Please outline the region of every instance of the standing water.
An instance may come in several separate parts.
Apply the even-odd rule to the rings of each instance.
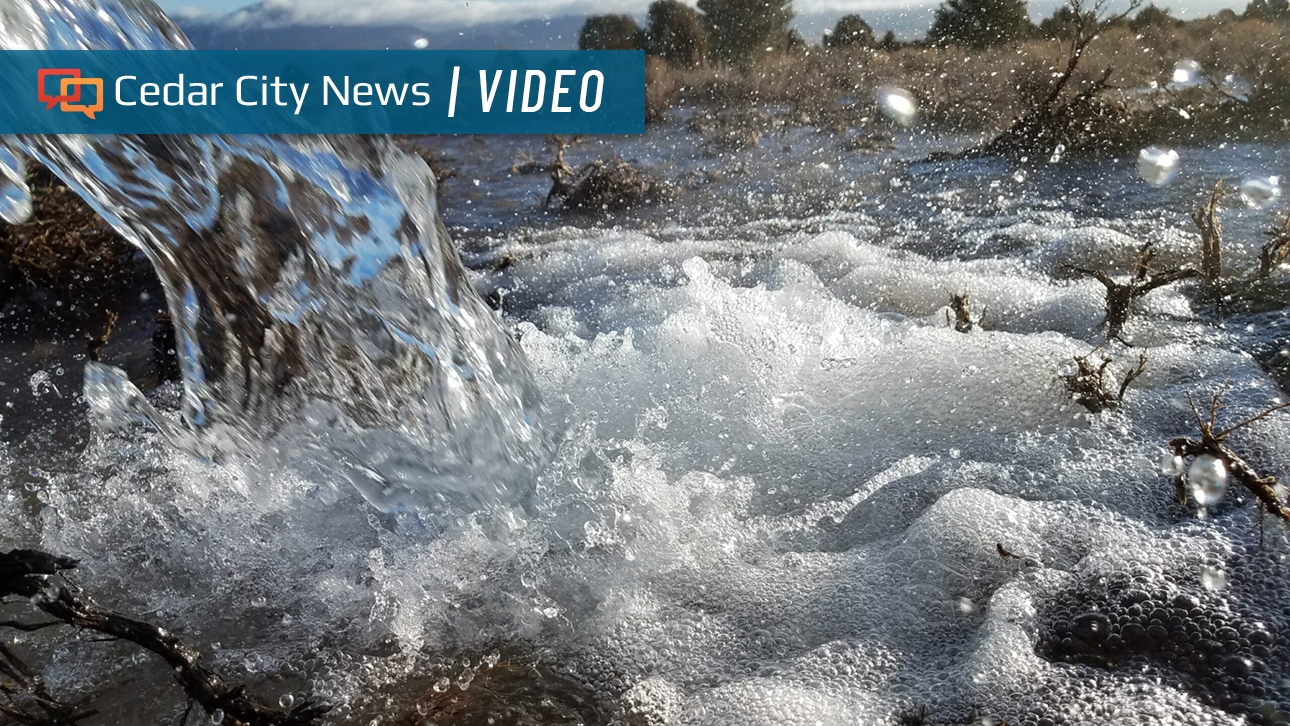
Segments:
[[[492,228],[467,239],[467,258],[496,269],[466,273],[446,236],[428,169],[381,138],[37,137],[7,139],[5,215],[25,213],[21,158],[42,160],[149,257],[176,324],[184,388],[139,392],[121,371],[88,363],[84,391],[99,426],[75,459],[0,452],[12,483],[0,499],[4,547],[34,546],[83,559],[77,578],[103,602],[179,630],[209,664],[281,704],[325,700],[333,723],[889,724],[925,713],[929,723],[1280,723],[1290,710],[1290,650],[1284,530],[1270,519],[1261,545],[1258,510],[1228,474],[1205,460],[1159,462],[1168,440],[1197,434],[1186,394],[1202,400],[1232,380],[1221,415],[1235,422],[1277,400],[1278,386],[1262,368],[1284,338],[1285,290],[1271,283],[1260,299],[1215,301],[1190,282],[1143,297],[1123,334],[1149,355],[1123,406],[1094,416],[1073,404],[1058,374],[1100,342],[1104,289],[1067,266],[1126,272],[1147,240],[1164,267],[1194,260],[1199,247],[1173,194],[1206,174],[1283,175],[1288,154],[1275,148],[1153,150],[1144,181],[1136,155],[1095,165],[1063,160],[1018,169],[999,160],[923,163],[915,140],[882,161],[838,161],[817,137],[788,132],[782,145],[705,158],[675,174],[708,180],[675,206],[643,214],[630,230],[514,220],[514,200],[536,192],[495,162],[511,141],[444,140],[462,167],[471,217]],[[42,669],[53,691],[87,698],[108,724],[177,724],[186,705],[165,668],[71,632],[20,635],[50,654]],[[182,36],[151,4],[61,0],[3,5],[0,32],[3,47],[186,47]],[[1290,472],[1290,425],[1274,415],[1232,436],[1260,472]],[[947,317],[950,294],[970,293],[982,324],[965,335]],[[666,125],[630,150],[643,158],[688,141]],[[1257,204],[1230,216],[1233,239],[1271,219]],[[1176,503],[1173,479],[1185,472],[1207,516]],[[20,381],[41,398],[55,396],[63,378]],[[1255,248],[1226,249],[1233,270],[1255,265]],[[1136,356],[1112,346],[1118,378]],[[481,304],[476,288],[501,301],[501,318]]]

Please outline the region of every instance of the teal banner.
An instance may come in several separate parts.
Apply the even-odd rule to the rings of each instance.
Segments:
[[[149,133],[172,134],[211,133],[584,134],[636,134],[644,132],[644,53],[637,51],[0,51],[0,133]]]

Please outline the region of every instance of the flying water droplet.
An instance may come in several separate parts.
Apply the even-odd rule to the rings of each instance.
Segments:
[[[1200,505],[1205,506],[1215,503],[1226,493],[1227,472],[1223,461],[1209,454],[1201,454],[1194,459],[1188,471],[1187,478],[1193,496]]]
[[[1198,62],[1189,59],[1180,61],[1176,64],[1173,72],[1171,85],[1178,87],[1190,87],[1200,82],[1202,73],[1202,67]]]
[[[1055,146],[1051,155],[1048,161],[1051,164],[1060,162],[1066,150],[1065,145],[1060,143]]]
[[[909,92],[901,88],[888,86],[879,88],[876,93],[878,109],[887,117],[901,126],[908,126],[915,120],[918,110],[916,101]]]
[[[1227,586],[1227,575],[1219,569],[1207,566],[1203,566],[1201,570],[1201,583],[1204,588],[1211,591],[1221,591]]]
[[[423,37],[419,37],[414,40],[413,44],[416,49],[424,49],[428,48],[429,44],[428,38]]]
[[[290,709],[294,703],[294,696],[289,693],[282,695],[279,700],[280,707],[286,709]]]
[[[1161,464],[1161,473],[1166,476],[1174,477],[1181,476],[1185,470],[1185,463],[1182,457],[1176,455],[1170,451],[1165,451],[1162,457]]]
[[[217,726],[223,723],[226,715],[222,709],[217,709],[210,713],[210,722]]]
[[[1268,177],[1253,177],[1245,179],[1241,184],[1239,190],[1242,201],[1248,206],[1255,209],[1267,209],[1274,205],[1281,196],[1281,192],[1278,175]]]
[[[1151,146],[1141,150],[1138,156],[1137,167],[1139,175],[1149,184],[1153,186],[1164,186],[1173,181],[1179,170],[1179,156],[1176,150]]]

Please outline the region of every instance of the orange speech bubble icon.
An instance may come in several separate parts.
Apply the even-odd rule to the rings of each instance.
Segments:
[[[60,105],[60,110],[64,112],[82,112],[90,118],[95,120],[95,113],[104,110],[104,93],[103,80],[99,78],[63,78],[60,82],[60,95],[69,96],[68,91],[71,86],[78,86],[91,85],[97,89],[97,100],[92,104],[73,104],[63,101]]]

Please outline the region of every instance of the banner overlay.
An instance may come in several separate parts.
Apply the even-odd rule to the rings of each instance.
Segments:
[[[582,134],[643,134],[646,101],[643,51],[399,51],[0,51],[0,91],[8,101],[0,106],[0,133],[47,134],[150,133],[167,134],[209,133]]]

